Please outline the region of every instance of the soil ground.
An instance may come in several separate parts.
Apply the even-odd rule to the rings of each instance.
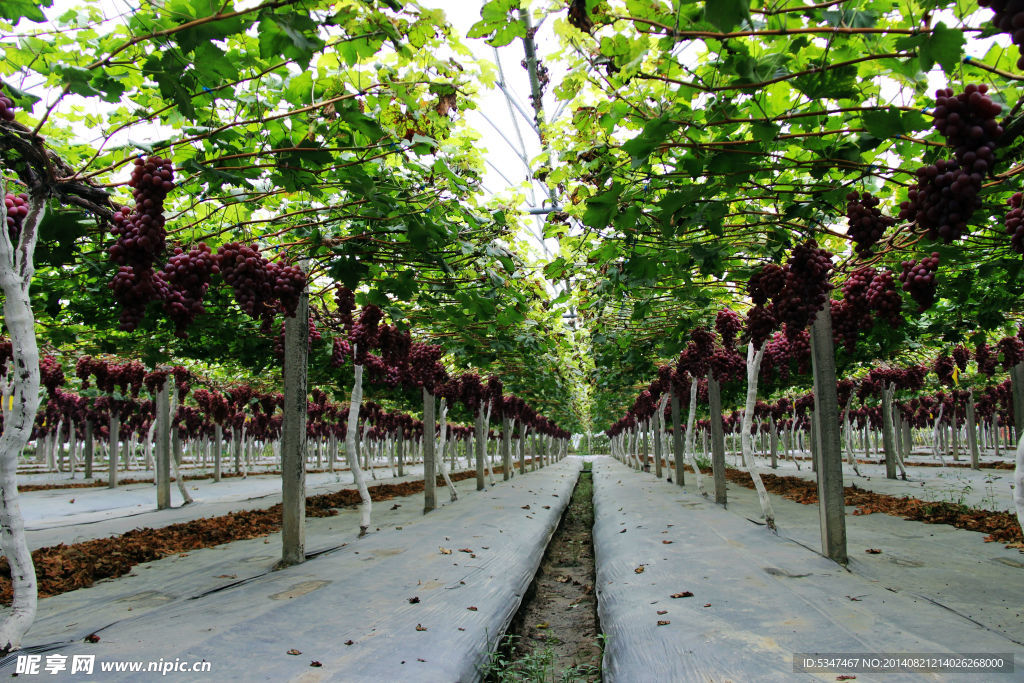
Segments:
[[[600,681],[601,650],[594,583],[592,472],[588,469],[582,472],[562,521],[551,540],[527,597],[513,621],[502,650],[496,657],[502,664],[487,677],[492,681],[517,680],[544,681]]]

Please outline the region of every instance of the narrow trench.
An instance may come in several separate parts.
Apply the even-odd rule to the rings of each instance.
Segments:
[[[492,655],[483,678],[489,683],[512,681],[600,681],[602,649],[594,588],[595,571],[592,529],[594,520],[592,471],[587,461],[577,481],[569,504],[546,550],[538,570],[507,632]]]

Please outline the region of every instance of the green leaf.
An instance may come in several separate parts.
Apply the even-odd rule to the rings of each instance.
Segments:
[[[679,126],[666,116],[647,121],[641,134],[624,143],[621,148],[631,155],[634,161],[634,165],[639,165],[643,163],[654,149],[665,142],[667,135]]]
[[[42,22],[47,20],[41,8],[47,8],[52,6],[52,0],[3,0],[0,4],[0,18],[9,19],[12,23],[16,23],[22,17],[34,22]]]
[[[750,24],[749,0],[707,0],[705,7],[705,19],[723,32],[728,32],[745,21]]]
[[[923,70],[928,71],[933,63],[938,63],[947,74],[952,74],[960,63],[964,53],[965,37],[963,31],[947,28],[943,22],[938,22],[934,28],[932,34],[923,36],[923,38],[919,52],[919,57]]]
[[[587,208],[583,217],[583,222],[594,228],[601,229],[607,227],[613,214],[617,210],[618,200],[624,188],[622,184],[615,182],[609,189],[588,199]]]

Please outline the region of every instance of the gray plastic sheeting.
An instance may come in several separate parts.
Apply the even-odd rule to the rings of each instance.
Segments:
[[[793,673],[793,653],[1015,653],[1018,666],[1024,663],[1024,649],[1005,638],[926,601],[891,592],[790,541],[770,534],[765,528],[649,474],[640,474],[606,457],[594,463],[596,586],[602,631],[607,635],[603,661],[605,681],[749,681],[834,680],[836,674]],[[857,681],[982,680],[976,675],[858,674]],[[1019,674],[983,675],[984,680],[1023,680]],[[694,597],[670,598],[685,591]]]
[[[461,493],[459,501],[395,527],[387,528],[295,567],[267,573],[194,599],[179,598],[137,617],[124,618],[108,626],[100,609],[88,623],[79,622],[66,632],[67,641],[50,652],[62,655],[95,654],[98,675],[101,661],[211,661],[211,673],[168,674],[170,680],[435,681],[474,681],[494,642],[507,627],[535,573],[548,542],[571,495],[582,461],[569,459],[481,492]],[[157,674],[103,674],[102,681],[164,679]],[[409,509],[422,504],[422,497],[395,499]],[[82,638],[97,628],[100,641],[94,644],[83,643]],[[0,668],[0,674],[14,672],[14,660],[10,656]],[[83,676],[66,674],[46,677],[51,680],[78,680]],[[182,571],[189,563],[179,560]]]

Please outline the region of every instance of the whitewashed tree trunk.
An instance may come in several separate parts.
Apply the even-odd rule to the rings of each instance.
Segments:
[[[440,419],[439,444],[434,454],[436,466],[439,468],[450,494],[450,501],[454,503],[457,499],[457,492],[451,479],[444,459],[447,437],[447,415],[448,409],[446,403],[446,399],[442,397],[440,405]]]
[[[690,395],[686,430],[685,457],[693,469],[698,491],[704,497],[709,496],[704,485],[702,474],[694,454],[696,405],[697,401],[697,378],[692,378],[690,386]]]
[[[361,499],[360,510],[360,537],[366,534],[370,526],[371,521],[372,503],[361,468],[359,464],[356,444],[358,429],[359,412],[362,399],[362,387],[363,365],[355,365],[355,376],[350,401],[346,439],[346,457]],[[353,358],[356,354],[356,348],[354,344],[353,349]]]
[[[1015,460],[1014,481],[1014,491],[1013,496],[1018,522],[1022,529],[1024,529],[1024,436],[1022,436],[1017,447]]]
[[[489,428],[492,411],[492,407],[491,402],[488,402],[485,416],[483,426],[482,438],[484,450],[484,459],[489,485],[494,487],[495,481],[491,459],[489,453]]]
[[[854,451],[849,412],[853,397],[852,391],[844,408],[844,424],[845,446],[848,462],[851,465],[857,476],[861,476],[858,465],[856,455]]]
[[[765,349],[764,345],[759,349],[755,351],[753,343],[749,343],[747,355],[747,391],[745,408],[743,414],[741,432],[741,446],[744,460],[756,489],[766,524],[769,529],[775,530],[774,514],[770,499],[765,488],[752,452],[752,446],[751,429],[756,401],[759,372]]]
[[[0,550],[9,562],[13,592],[13,601],[9,612],[0,627],[0,653],[7,653],[20,647],[22,639],[34,621],[37,607],[37,586],[34,566],[27,544],[23,518],[19,503],[16,472],[19,459],[30,437],[40,400],[39,354],[35,332],[35,321],[29,293],[34,270],[34,252],[39,228],[45,209],[43,196],[33,195],[30,200],[28,215],[24,218],[18,244],[12,244],[6,225],[7,212],[5,206],[0,206],[0,283],[4,296],[3,308],[4,320],[12,344],[13,366],[12,405],[9,405],[0,442]],[[6,194],[6,184],[0,180],[0,195]]]
[[[934,454],[940,461],[944,469],[946,464],[939,441],[939,427],[943,414],[945,405],[943,402],[940,406],[939,411],[934,421],[932,445]]]

